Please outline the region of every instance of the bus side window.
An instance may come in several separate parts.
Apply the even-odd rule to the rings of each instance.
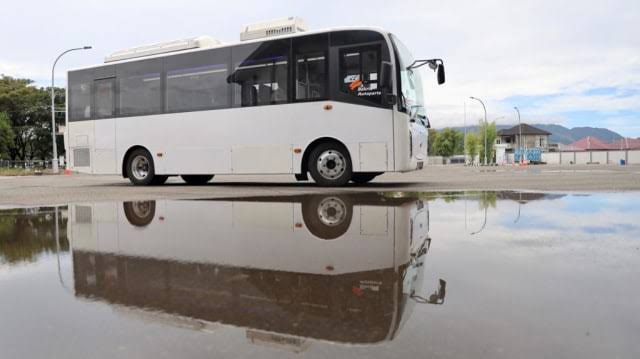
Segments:
[[[115,78],[111,78],[107,79],[94,80],[94,104],[95,118],[107,118],[114,117],[115,113]]]
[[[304,36],[293,39],[294,65],[294,74],[295,78],[294,87],[296,101],[315,100],[327,99],[328,95],[328,77],[327,72],[328,62],[328,38],[327,34],[319,34],[315,35]]]
[[[130,116],[162,113],[162,89],[161,85],[162,67],[163,59],[151,59],[120,64],[116,68],[119,92],[118,101],[118,114],[122,116]]]
[[[262,43],[242,45],[232,49],[233,73],[229,78],[233,88],[234,98],[234,107],[242,107],[285,103],[289,100],[287,91],[290,40],[276,40]]]
[[[82,73],[70,73],[69,76],[69,120],[74,121],[91,120],[91,81],[87,75]]]
[[[221,48],[198,53],[185,54],[166,57],[164,66],[166,79],[165,106],[167,112],[191,111],[230,107],[230,101],[229,86],[227,82],[229,64],[231,53],[229,48]]]
[[[378,86],[380,70],[380,45],[374,45],[340,49],[339,55],[340,91],[375,103],[380,103],[382,93],[380,87]]]

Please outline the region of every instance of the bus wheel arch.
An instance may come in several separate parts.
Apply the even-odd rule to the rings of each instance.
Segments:
[[[309,170],[308,165],[309,157],[314,148],[323,143],[329,142],[333,142],[343,147],[349,157],[352,157],[348,150],[345,144],[341,141],[335,138],[331,137],[322,137],[317,139],[316,139],[309,144],[304,151],[301,163],[301,176],[308,180],[307,175]]]
[[[123,176],[129,179],[133,185],[163,185],[169,177],[165,175],[156,175],[155,170],[155,165],[153,156],[149,150],[142,146],[133,146],[126,154],[123,160]]]
[[[310,172],[312,177],[319,185],[324,186],[344,185],[350,180],[352,171],[352,157],[346,145],[340,140],[330,137],[323,137],[315,140],[307,146],[303,155],[301,166],[301,175],[295,177],[298,178],[307,175],[307,172]],[[330,180],[319,178],[318,174],[318,170],[314,168],[310,168],[310,162],[314,156],[317,156],[316,150],[320,148],[327,149],[334,149],[341,154],[342,161],[345,167],[345,176],[342,178],[338,178],[335,182]]]
[[[135,145],[135,146],[130,147],[125,153],[122,159],[121,169],[123,178],[128,178],[128,172],[126,167],[130,156],[135,150],[140,149],[144,150],[150,153],[148,149],[143,146],[139,145]]]

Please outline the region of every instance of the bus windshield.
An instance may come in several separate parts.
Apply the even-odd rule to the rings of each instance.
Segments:
[[[424,67],[415,68],[410,70],[406,68],[414,62],[413,57],[405,45],[392,35],[392,39],[397,52],[400,69],[400,100],[401,110],[407,113],[412,117],[418,115],[425,116],[423,84],[422,80]]]

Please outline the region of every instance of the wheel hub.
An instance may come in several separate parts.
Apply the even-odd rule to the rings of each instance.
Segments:
[[[132,160],[131,167],[132,173],[134,177],[138,180],[143,180],[148,176],[149,172],[149,161],[145,156],[139,155]]]
[[[331,226],[331,227],[336,226],[342,223],[346,219],[347,209],[345,203],[337,197],[329,197],[322,200],[318,206],[317,211],[318,217],[324,225]]]
[[[345,172],[346,168],[346,160],[343,154],[338,151],[332,149],[322,152],[318,158],[317,167],[317,171],[323,178],[331,180],[335,179],[339,177]]]

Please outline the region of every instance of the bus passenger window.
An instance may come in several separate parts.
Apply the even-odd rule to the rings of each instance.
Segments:
[[[213,109],[230,107],[230,93],[227,81],[230,56],[230,48],[221,48],[198,53],[194,53],[171,56],[166,58],[164,67],[166,79],[165,104],[167,112],[177,112]]]
[[[287,85],[288,77],[288,65],[289,41],[280,40],[242,46],[232,49],[232,55],[234,67],[234,73],[230,78],[234,91],[234,107],[240,107],[286,103],[288,99]]]
[[[70,113],[69,120],[72,121],[87,120],[91,119],[91,83],[87,82],[75,82],[71,77],[69,90],[70,98],[69,105]]]
[[[380,68],[380,48],[377,44],[376,46],[369,46],[345,49],[340,49],[340,91],[376,103],[380,103],[382,92],[378,85]]]
[[[95,118],[106,118],[113,117],[115,114],[114,98],[115,88],[114,83],[115,79],[111,78],[112,79],[106,79],[96,80],[94,83],[94,90]]]
[[[313,53],[315,54],[296,55],[296,100],[309,100],[326,98],[326,57],[324,53]]]
[[[122,116],[127,116],[162,113],[161,75],[162,69],[162,61],[156,60],[145,60],[143,61],[120,64],[117,68],[117,74],[119,89],[118,113]]]

